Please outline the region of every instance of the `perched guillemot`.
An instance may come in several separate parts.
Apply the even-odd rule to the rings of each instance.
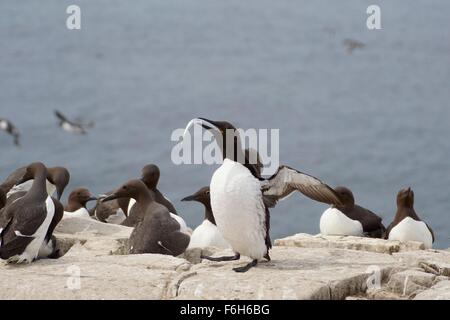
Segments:
[[[59,122],[59,126],[64,130],[71,133],[82,134],[86,134],[87,132],[86,128],[87,129],[93,127],[94,123],[84,124],[77,122],[75,122],[70,120],[59,111],[55,110],[54,113],[57,118],[58,118]]]
[[[320,230],[322,235],[365,236],[376,238],[381,238],[386,230],[382,222],[382,218],[369,210],[355,204],[354,196],[350,189],[340,186],[334,189],[341,201],[342,205],[334,203],[329,203],[333,206],[326,210],[321,217],[320,222]]]
[[[269,251],[271,244],[269,233],[270,225],[269,207],[274,205],[278,200],[286,197],[291,193],[297,190],[315,200],[325,202],[329,201],[341,204],[339,198],[333,189],[316,178],[300,172],[285,166],[281,166],[276,173],[266,181],[260,177],[254,165],[241,160],[245,158],[238,131],[232,124],[224,121],[213,121],[202,118],[197,118],[190,121],[187,126],[185,132],[194,124],[199,123],[207,130],[211,130],[216,139],[222,139],[219,145],[222,149],[223,163],[213,174],[210,185],[211,205],[218,229],[224,238],[231,246],[236,255],[229,257],[203,257],[212,261],[227,261],[240,259],[241,254],[249,257],[253,260],[243,267],[235,268],[235,272],[246,272],[252,267],[257,265],[258,260],[265,258],[270,261]],[[228,141],[229,134],[234,140]]]
[[[203,205],[205,209],[204,214],[204,219],[201,225],[200,225],[193,231],[188,248],[202,248],[211,247],[226,248],[230,248],[230,246],[223,237],[220,233],[216,225],[215,219],[211,208],[210,197],[210,190],[209,186],[207,186],[202,188],[192,195],[184,198],[180,201],[195,201],[199,202]]]
[[[87,202],[96,200],[98,199],[91,194],[88,189],[84,188],[76,188],[70,193],[67,204],[64,208],[64,218],[75,217],[90,218],[90,215],[86,207]]]
[[[20,134],[17,128],[8,120],[1,118],[0,119],[0,130],[2,130],[6,132],[12,136],[14,140],[14,144],[17,146],[20,146]]]
[[[27,167],[27,175],[33,176],[33,182],[32,186],[26,195],[9,204],[4,208],[3,213],[0,218],[0,258],[9,262],[26,262],[30,263],[37,258],[44,243],[51,240],[53,231],[63,214],[63,207],[59,201],[53,198],[48,195],[46,190],[47,168],[41,163],[37,162],[32,164]]]
[[[141,180],[146,186],[152,194],[154,200],[159,203],[165,206],[169,211],[174,219],[176,219],[181,226],[182,232],[190,233],[190,229],[188,228],[186,223],[183,218],[178,215],[176,210],[172,203],[156,188],[158,184],[160,176],[160,170],[155,164],[146,165],[142,170]],[[144,216],[143,212],[139,211],[139,207],[134,207],[135,201],[134,199],[130,199],[129,202],[127,218],[125,220],[121,225],[132,227],[134,227],[142,220]]]
[[[404,241],[416,241],[424,243],[426,248],[431,248],[434,241],[434,234],[431,228],[419,218],[414,209],[414,193],[409,186],[409,188],[405,188],[399,191],[397,197],[397,211],[393,221],[388,227],[384,236],[384,239]]]
[[[142,181],[136,179],[128,182],[118,189],[112,194],[101,200],[104,202],[123,197],[132,198],[136,200],[136,204],[144,214],[144,218],[134,229],[130,237],[130,253],[134,254],[147,253],[156,253],[177,256],[183,253],[188,246],[190,240],[190,236],[180,231],[180,225],[171,215],[168,209],[154,200],[153,195]]]
[[[112,194],[114,192],[112,191],[106,193],[99,196],[95,207],[89,210],[89,214],[99,221],[101,222],[113,224],[122,224],[127,217],[127,213],[129,201],[129,198],[120,198],[105,202],[100,201],[104,198]]]
[[[21,167],[9,175],[4,182],[0,185],[0,189],[7,193],[7,198],[11,197],[13,194],[20,193],[20,195],[24,195],[31,187],[33,183],[33,179],[31,175],[27,173],[27,167]],[[48,194],[53,195],[56,191],[58,200],[60,200],[64,190],[70,180],[70,173],[66,168],[62,167],[53,167],[47,169],[47,173],[46,188]]]

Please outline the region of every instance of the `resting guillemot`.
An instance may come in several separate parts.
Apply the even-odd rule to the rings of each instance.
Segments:
[[[219,231],[235,252],[235,256],[225,257],[202,257],[212,261],[228,261],[240,259],[241,254],[249,257],[253,260],[243,267],[233,268],[237,272],[245,272],[257,264],[258,260],[265,258],[270,261],[269,251],[271,244],[269,233],[270,225],[269,207],[296,190],[313,199],[324,202],[330,201],[341,204],[339,198],[335,191],[318,179],[282,165],[276,173],[266,181],[260,177],[254,165],[245,162],[240,164],[241,159],[245,159],[241,145],[239,134],[233,125],[224,121],[213,121],[201,118],[197,118],[190,121],[185,130],[185,134],[193,124],[200,123],[206,130],[211,130],[216,139],[222,139],[219,144],[222,150],[223,163],[213,174],[210,185],[211,206]],[[226,141],[229,135],[233,136],[233,141]]]
[[[132,198],[136,200],[136,205],[144,214],[143,220],[135,227],[130,237],[130,253],[134,254],[147,253],[156,253],[177,256],[183,253],[188,246],[190,240],[190,236],[180,231],[180,225],[171,215],[168,209],[155,201],[151,192],[141,180],[131,180],[118,189],[112,194],[100,201],[104,202],[123,197]]]
[[[10,198],[14,194],[16,200],[18,196],[23,196],[31,187],[33,183],[33,177],[29,174],[27,174],[27,167],[22,167],[17,169],[7,177],[5,181],[0,185],[0,189],[1,189],[7,194],[7,198]],[[66,168],[62,167],[53,167],[47,169],[46,189],[49,196],[53,195],[56,191],[58,200],[60,200],[64,190],[70,180],[70,174]]]
[[[389,240],[410,241],[416,241],[424,243],[426,248],[431,248],[434,241],[434,234],[431,228],[419,218],[414,209],[414,193],[409,186],[409,188],[405,188],[399,191],[397,197],[397,211],[394,219],[387,229],[384,238]]]
[[[326,210],[320,218],[320,230],[322,235],[365,236],[376,238],[381,238],[386,230],[382,222],[382,218],[367,209],[366,209],[355,204],[353,193],[347,188],[342,186],[334,188],[342,204],[330,203],[332,207]]]
[[[205,209],[204,214],[204,219],[201,225],[200,225],[193,231],[188,248],[204,248],[208,247],[229,248],[230,246],[222,236],[219,231],[216,225],[215,219],[211,208],[210,197],[210,188],[207,186],[202,188],[198,191],[192,195],[184,198],[180,201],[195,201],[199,202],[203,205]]]
[[[87,202],[97,200],[97,198],[91,195],[88,189],[84,188],[76,188],[70,193],[67,204],[64,208],[64,218],[75,217],[89,218],[91,217],[86,207]]]
[[[119,224],[123,223],[127,216],[127,210],[129,202],[129,198],[120,198],[106,202],[102,202],[101,200],[106,197],[112,194],[113,190],[99,196],[95,207],[89,210],[89,214],[96,219],[101,222],[113,224]]]
[[[92,127],[95,125],[92,123],[86,124],[78,123],[68,120],[66,116],[65,116],[60,112],[56,110],[53,112],[58,119],[59,121],[59,126],[64,130],[71,133],[81,134],[85,135],[87,132],[86,128],[87,129]]]
[[[2,130],[6,132],[12,136],[14,140],[14,144],[17,146],[20,146],[20,140],[19,142],[20,136],[20,134],[17,128],[8,120],[1,118],[0,119],[0,130]]]
[[[30,263],[37,258],[42,247],[45,241],[50,241],[52,237],[52,233],[63,214],[63,207],[59,201],[49,196],[46,191],[46,187],[47,170],[43,163],[34,163],[27,167],[27,175],[33,176],[33,182],[32,186],[26,195],[9,204],[4,208],[3,213],[0,218],[0,258],[9,262],[26,262]]]
[[[164,206],[168,209],[172,216],[180,225],[183,232],[190,233],[190,231],[186,223],[183,218],[178,215],[176,210],[172,203],[156,188],[158,184],[160,176],[160,171],[158,167],[153,164],[144,166],[142,170],[141,179],[140,179],[146,186],[152,194],[153,199],[158,203]],[[135,207],[134,205],[136,201],[134,199],[130,199],[128,209],[128,216],[122,224],[123,226],[135,227],[143,219],[144,215],[139,209],[139,207]]]

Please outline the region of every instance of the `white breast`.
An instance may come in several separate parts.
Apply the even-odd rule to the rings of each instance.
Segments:
[[[126,218],[126,217],[122,209],[118,208],[120,209],[117,209],[115,214],[111,215],[105,219],[106,222],[112,224],[121,224]]]
[[[231,247],[222,236],[216,226],[208,220],[204,220],[203,223],[194,230],[191,236],[190,241],[188,248],[199,248],[214,247],[226,249]]]
[[[132,206],[133,207],[136,202],[136,200],[132,198],[131,198],[129,202],[128,209],[127,208],[127,213],[128,215],[131,211]]]
[[[53,218],[55,211],[54,203],[51,197],[47,197],[46,202],[46,216],[42,224],[41,224],[33,235],[24,235],[19,232],[21,231],[14,231],[18,237],[32,237],[34,238],[28,245],[22,254],[11,258],[12,261],[17,261],[17,263],[26,262],[31,263],[38,255],[40,248],[43,243],[50,224]]]
[[[407,241],[416,241],[424,243],[424,244],[427,249],[432,247],[432,237],[431,233],[426,225],[423,221],[417,221],[409,217],[406,217],[392,229],[389,234],[389,240],[396,240],[404,242]]]
[[[239,163],[225,159],[222,165],[217,169],[213,175],[210,186],[211,204],[214,214],[217,226],[222,236],[231,246],[234,251],[254,259],[262,259],[267,251],[265,243],[266,230],[265,223],[265,209],[260,188],[260,182],[251,174],[249,170]]]
[[[355,236],[363,236],[363,228],[360,222],[356,220],[351,219],[344,214],[336,208],[328,208],[322,215],[320,221],[320,231],[322,235],[332,235]]]
[[[85,208],[81,208],[73,212],[70,212],[64,211],[64,214],[63,219],[68,218],[74,217],[83,218],[90,218],[90,216],[88,210]]]
[[[7,194],[7,198],[8,198],[13,194],[17,192],[24,192],[22,191],[28,192],[31,188],[34,181],[34,179],[32,179],[18,185],[15,185]],[[46,187],[47,193],[50,197],[51,196],[55,193],[56,189],[56,186],[48,181],[47,179],[46,181]]]

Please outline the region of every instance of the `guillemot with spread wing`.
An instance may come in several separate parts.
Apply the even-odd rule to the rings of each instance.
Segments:
[[[253,260],[243,267],[233,268],[237,272],[245,272],[257,265],[258,261],[264,258],[270,260],[269,252],[271,245],[269,233],[270,225],[269,207],[274,205],[278,200],[286,197],[293,192],[297,190],[308,197],[318,201],[340,203],[340,199],[334,190],[318,179],[311,176],[284,166],[280,167],[276,174],[266,180],[262,179],[258,173],[255,164],[248,163],[241,145],[239,134],[236,129],[231,123],[223,121],[213,121],[202,118],[197,118],[190,121],[185,129],[185,133],[196,123],[201,124],[203,128],[210,130],[219,141],[223,158],[223,163],[213,174],[210,185],[211,206],[219,231],[235,252],[235,256],[221,257],[203,257],[212,261],[225,261],[238,260],[242,254],[249,257]]]

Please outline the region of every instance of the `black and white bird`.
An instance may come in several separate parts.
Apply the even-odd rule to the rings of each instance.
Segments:
[[[180,201],[195,201],[201,203],[204,207],[204,219],[202,223],[195,229],[191,235],[190,243],[188,248],[199,248],[214,247],[226,249],[231,247],[230,246],[223,237],[217,227],[216,223],[211,207],[210,194],[210,190],[209,186],[207,186],[202,188],[190,196],[184,198]]]
[[[317,201],[340,203],[339,197],[334,190],[318,179],[285,166],[280,167],[276,174],[266,180],[262,179],[258,173],[254,164],[241,160],[246,158],[242,148],[239,133],[233,125],[224,121],[213,121],[202,118],[197,118],[190,121],[187,126],[185,132],[193,125],[197,123],[213,133],[216,139],[221,139],[219,145],[222,149],[223,163],[213,174],[210,185],[211,206],[219,231],[235,252],[235,256],[225,257],[203,257],[212,261],[222,261],[239,260],[241,255],[249,256],[253,261],[242,267],[235,268],[235,272],[245,272],[254,266],[263,258],[270,260],[269,250],[272,246],[269,233],[270,225],[269,207],[273,206],[277,201],[286,197],[296,190]]]
[[[189,235],[181,232],[180,224],[172,217],[168,209],[164,206],[156,202],[152,194],[144,183],[140,180],[135,179],[128,182],[101,201],[104,202],[120,198],[132,198],[136,200],[136,204],[144,215],[142,221],[137,224],[130,237],[130,253],[134,254],[151,253],[163,254],[177,256],[183,253],[189,245],[190,239]]]
[[[381,238],[386,230],[382,222],[382,218],[371,211],[356,204],[351,190],[342,186],[334,188],[342,204],[330,203],[332,206],[323,213],[320,219],[320,230],[322,235],[356,236],[366,236],[374,238]]]
[[[412,241],[422,242],[427,249],[431,248],[434,241],[434,234],[431,228],[423,221],[418,216],[414,209],[414,191],[410,188],[405,188],[399,191],[397,195],[397,211],[393,221],[388,227],[384,236],[385,239],[403,241],[401,242]]]
[[[91,128],[95,125],[92,122],[87,124],[82,124],[84,123],[69,120],[68,118],[59,111],[55,109],[54,113],[57,118],[59,121],[59,126],[64,130],[71,133],[80,134],[85,134],[87,133],[87,129]]]
[[[169,211],[171,215],[180,225],[183,232],[190,233],[190,229],[188,228],[186,223],[183,218],[178,215],[176,210],[171,201],[167,198],[158,190],[157,186],[159,181],[160,175],[160,171],[157,165],[150,164],[143,167],[140,180],[144,183],[149,190],[153,197],[156,202],[166,207]],[[143,212],[140,211],[140,207],[134,205],[136,201],[130,198],[127,213],[127,218],[123,221],[122,225],[134,227],[142,220],[144,216]]]
[[[4,131],[11,135],[13,138],[14,143],[16,146],[20,146],[20,134],[18,130],[11,121],[8,120],[3,118],[0,118],[0,130]]]
[[[15,170],[0,184],[0,188],[6,193],[7,198],[13,201],[19,197],[24,196],[31,187],[33,183],[33,176],[27,171],[27,167],[25,166]],[[48,194],[52,197],[56,193],[57,199],[60,200],[65,188],[68,184],[70,179],[70,173],[65,167],[52,167],[47,169],[46,189]]]
[[[64,208],[64,218],[76,217],[83,218],[91,218],[90,214],[86,206],[89,201],[93,201],[97,200],[97,197],[93,196],[88,189],[79,187],[81,188],[75,188],[70,194],[68,198],[68,202]]]
[[[25,262],[30,263],[36,259],[41,254],[41,251],[51,250],[52,252],[42,252],[43,256],[50,256],[55,253],[54,242],[54,238],[52,234],[63,214],[63,206],[59,201],[49,196],[46,190],[47,168],[41,163],[37,162],[32,164],[27,167],[27,175],[33,176],[33,183],[31,188],[24,196],[9,204],[2,210],[3,212],[0,218],[0,258],[9,262],[13,262],[20,263]],[[52,244],[52,248],[47,248],[46,243]]]

